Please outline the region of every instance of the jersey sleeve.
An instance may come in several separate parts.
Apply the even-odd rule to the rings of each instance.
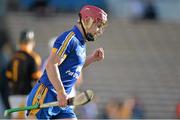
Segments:
[[[74,47],[75,43],[73,39],[74,35],[75,35],[74,32],[69,32],[71,33],[66,34],[68,33],[65,33],[58,37],[55,42],[53,46],[53,47],[52,51],[56,53],[60,59],[65,57],[69,54],[70,54]]]

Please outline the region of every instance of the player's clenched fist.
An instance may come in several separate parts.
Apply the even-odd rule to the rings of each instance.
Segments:
[[[93,60],[95,61],[99,61],[104,59],[104,49],[103,48],[99,48],[95,50],[92,54]]]
[[[59,106],[62,107],[66,107],[67,105],[67,101],[68,97],[66,93],[62,91],[60,92],[58,92],[57,95],[57,99],[59,103]]]

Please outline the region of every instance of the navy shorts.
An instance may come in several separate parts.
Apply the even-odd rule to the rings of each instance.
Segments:
[[[76,118],[76,116],[73,110],[70,106],[63,108],[56,106],[57,107],[52,107],[40,109],[28,111],[27,114],[27,115],[32,114],[30,115],[34,115],[38,118],[36,119],[59,119],[72,118]],[[38,102],[40,104],[51,102],[57,101],[56,95],[57,97],[57,95],[54,89],[55,88],[50,89],[45,86],[45,85],[41,83],[37,83],[31,91],[29,95],[28,94],[27,102],[27,106],[33,105],[37,103]]]

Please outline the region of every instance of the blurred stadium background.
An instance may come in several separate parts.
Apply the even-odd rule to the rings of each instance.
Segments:
[[[102,37],[93,43],[88,43],[88,53],[92,52],[94,48],[100,47],[100,46],[104,47],[105,53],[105,60],[102,62],[93,64],[87,69],[83,70],[83,85],[77,90],[92,89],[95,91],[96,99],[94,102],[97,108],[97,114],[96,118],[106,118],[107,113],[103,112],[105,108],[111,99],[118,99],[118,101],[123,101],[133,97],[138,97],[143,104],[143,118],[154,118],[159,119],[168,118],[170,119],[177,118],[176,109],[177,105],[180,101],[180,22],[180,14],[178,14],[180,10],[180,0],[152,0],[154,9],[152,11],[154,12],[154,16],[144,17],[142,13],[144,12],[142,1],[148,4],[148,0],[49,0],[50,2],[46,5],[47,9],[39,10],[32,7],[32,3],[36,0],[0,0],[0,9],[1,21],[0,26],[5,26],[8,30],[10,39],[14,47],[17,47],[20,32],[25,28],[32,29],[35,31],[36,37],[36,50],[41,56],[44,61],[49,53],[48,44],[49,40],[62,32],[71,28],[75,24],[78,18],[77,13],[84,4],[89,4],[96,5],[107,10],[109,17],[109,21],[107,29]],[[9,47],[5,47],[4,50],[7,60],[9,60],[13,53],[9,53]],[[80,118],[92,118],[87,116],[79,115]],[[81,108],[78,108],[76,113],[81,114]],[[88,111],[91,111],[90,106]]]

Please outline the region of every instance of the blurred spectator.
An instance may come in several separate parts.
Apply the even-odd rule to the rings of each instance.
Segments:
[[[8,57],[10,57],[5,53],[8,51],[10,51],[10,55],[11,54],[15,51],[16,47],[14,42],[11,37],[11,35],[9,31],[8,25],[7,22],[6,24],[7,20],[5,16],[1,16],[3,17],[0,17],[0,49],[1,55],[2,53],[4,57],[2,58],[1,59],[7,62]]]
[[[144,118],[144,109],[143,105],[140,100],[137,96],[132,96],[134,97],[130,97],[124,100],[123,104],[120,109],[119,114],[120,117],[118,118],[125,119],[140,119]]]
[[[15,47],[14,47],[12,42],[10,36],[7,26],[6,22],[6,18],[4,17],[0,17],[0,57],[1,55],[0,60],[0,93],[1,105],[2,103],[1,108],[2,110],[10,108],[9,102],[8,98],[9,92],[8,84],[5,76],[5,70],[7,63],[8,59],[8,55],[6,51],[10,50],[10,52],[13,52],[15,49]]]
[[[157,8],[156,8],[154,0],[145,0],[144,3],[144,13],[143,18],[146,20],[157,20],[158,19]]]
[[[142,20],[144,13],[144,5],[142,0],[130,0],[129,4],[130,10],[130,14],[131,20],[135,21]]]
[[[0,119],[1,119],[4,117],[2,116],[5,109],[9,109],[10,107],[9,100],[8,99],[9,93],[8,89],[8,85],[7,81],[5,77],[5,71],[4,73],[5,69],[5,65],[7,65],[2,62],[5,62],[1,59],[3,59],[2,53],[1,55],[0,64],[1,62],[0,67],[0,109],[1,107],[0,114]]]
[[[102,119],[117,119],[121,118],[120,115],[120,111],[123,105],[123,103],[120,99],[116,98],[111,98],[108,102],[105,107],[105,112],[103,116],[105,117]]]
[[[158,18],[157,7],[156,9],[155,1],[153,0],[131,0],[129,4],[130,9],[130,13],[131,19],[133,22],[137,22],[141,20],[157,20]]]
[[[135,119],[140,119],[144,118],[144,113],[143,109],[144,111],[142,104],[138,98],[139,97],[132,97],[128,98],[124,100],[123,101],[117,98],[111,98],[111,99],[107,104],[106,109],[105,107],[105,112],[102,118],[105,119],[132,119],[130,118]]]
[[[176,118],[179,119],[180,119],[180,102],[178,102],[176,106]]]
[[[132,119],[144,119],[144,107],[142,101],[138,98],[140,97],[135,96],[131,99],[134,100],[134,106],[132,110]]]
[[[133,113],[134,103],[135,102],[134,99],[130,98],[128,98],[123,101],[123,105],[121,107],[119,111],[119,118],[124,119],[130,119]]]
[[[0,100],[1,98],[0,102],[1,112],[0,110],[1,113],[0,114],[4,114],[3,113],[5,109],[9,109],[10,107],[9,100],[8,99],[9,95],[9,91],[8,82],[5,76],[5,68],[6,64],[2,65],[0,65]],[[0,120],[2,118],[4,118],[0,116]],[[1,64],[1,60],[0,58],[0,62]],[[2,55],[1,57],[3,57]]]
[[[35,43],[34,38],[34,32],[30,30],[25,30],[21,32],[20,40],[19,49],[15,54],[9,63],[7,67],[6,76],[8,79],[10,87],[11,92],[10,101],[12,107],[18,107],[25,106],[26,99],[26,95],[30,92],[32,88],[34,83],[41,77],[40,64],[41,66],[41,59],[39,55],[34,52]],[[24,112],[19,112],[18,114],[14,114],[13,118],[24,118]]]

